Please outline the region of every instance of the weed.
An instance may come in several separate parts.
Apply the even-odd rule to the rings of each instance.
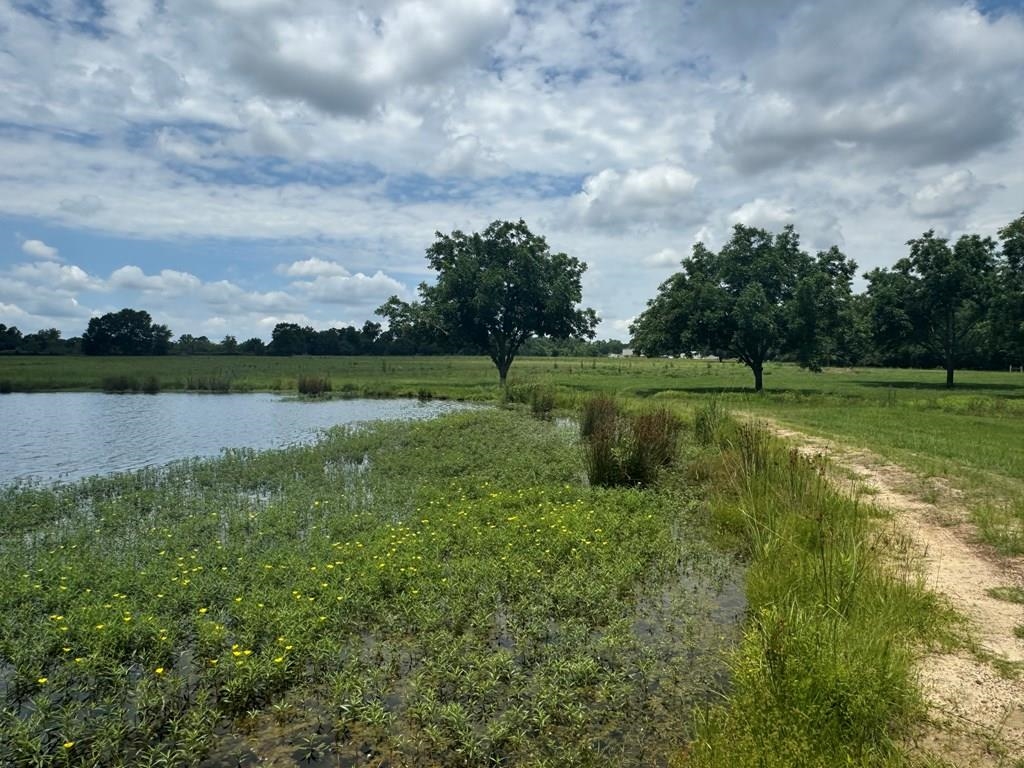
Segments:
[[[694,436],[698,444],[704,446],[716,446],[718,442],[727,419],[727,412],[717,397],[711,397],[704,404],[697,408],[694,414]]]
[[[701,712],[692,756],[697,766],[823,766],[843,764],[883,764],[900,758],[894,736],[922,711],[911,669],[911,642],[937,633],[941,615],[932,597],[912,582],[894,577],[878,558],[879,551],[867,508],[831,489],[818,465],[777,443],[760,424],[752,423],[732,428],[714,495],[713,510],[721,524],[735,528],[748,544],[751,560],[746,589],[754,619],[733,661],[733,687],[728,704]]]
[[[116,394],[141,391],[142,385],[138,378],[125,374],[108,376],[103,379],[102,388],[104,392]]]
[[[694,706],[724,671],[719,658],[735,614],[715,607],[735,565],[708,544],[695,502],[670,484],[644,490],[583,487],[579,446],[566,429],[495,408],[430,422],[333,431],[317,444],[264,453],[234,450],[215,460],[181,462],[163,469],[44,488],[9,488],[0,493],[0,568],[8,577],[0,601],[0,765],[234,764],[240,743],[293,739],[295,759],[364,765],[370,753],[395,765],[665,765],[686,740]],[[361,471],[324,471],[360,463]]]
[[[677,455],[682,421],[674,412],[664,407],[647,409],[639,412],[626,412],[611,398],[598,395],[585,403],[580,421],[580,428],[584,441],[585,458],[589,480],[594,485],[609,487],[620,485],[646,486],[654,482],[658,472],[673,463]]]
[[[1014,603],[1024,604],[1024,588],[1013,586],[1006,586],[1002,587],[991,588],[985,592],[992,598]]]
[[[327,376],[321,375],[308,375],[304,374],[297,377],[297,389],[300,394],[311,396],[318,396],[330,392],[332,388],[331,381]]]

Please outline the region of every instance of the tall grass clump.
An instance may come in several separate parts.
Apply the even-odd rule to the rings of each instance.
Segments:
[[[883,540],[872,518],[878,512],[832,488],[820,463],[788,449],[757,423],[729,427],[713,487],[713,511],[718,523],[742,540],[750,561],[746,585],[750,616],[742,643],[734,653],[732,690],[727,703],[702,712],[698,719],[699,736],[692,748],[693,764],[704,767],[772,766],[899,765],[903,759],[898,740],[923,712],[913,672],[911,646],[938,633],[939,610],[908,563],[894,568],[895,553],[884,556]]]
[[[227,393],[231,391],[232,387],[232,377],[228,374],[222,372],[220,373],[212,373],[205,375],[191,373],[187,375],[185,388],[189,391],[194,391],[218,393]]]
[[[623,410],[615,400],[601,394],[585,402],[580,420],[580,428],[584,443],[587,472],[590,484],[608,487],[627,485],[647,486],[652,483],[661,469],[672,464],[677,456],[682,420],[666,407],[655,408],[633,413]]]
[[[137,377],[124,374],[105,376],[102,382],[102,390],[107,393],[114,393],[118,394],[132,392],[138,392],[142,390],[143,385]]]
[[[297,389],[300,394],[311,396],[318,396],[331,391],[332,387],[329,377],[322,375],[310,375],[302,374],[297,379]]]
[[[717,445],[719,439],[728,417],[726,410],[717,398],[712,397],[694,412],[694,437],[699,445],[707,447]]]

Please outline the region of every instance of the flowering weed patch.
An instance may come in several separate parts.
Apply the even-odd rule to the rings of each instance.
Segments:
[[[575,436],[558,426],[497,411],[462,414],[435,422],[333,433],[318,445],[267,453],[234,451],[217,460],[182,462],[164,470],[90,480],[57,489],[15,488],[0,492],[0,570],[7,576],[0,598],[0,763],[51,765],[235,765],[269,759],[306,764],[471,765],[658,764],[686,743],[692,707],[722,685],[718,649],[728,641],[737,606],[732,563],[704,540],[701,515],[682,489],[669,485],[647,490],[587,488]]]

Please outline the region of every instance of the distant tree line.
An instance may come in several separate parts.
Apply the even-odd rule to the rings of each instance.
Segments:
[[[957,368],[995,369],[1024,365],[1024,215],[998,231],[998,240],[966,233],[953,242],[928,231],[907,243],[909,253],[890,268],[877,268],[865,274],[867,291],[854,295],[851,288],[857,265],[835,246],[812,257],[800,248],[798,235],[792,225],[775,234],[759,228],[736,225],[729,241],[716,253],[698,242],[680,270],[667,279],[630,328],[635,349],[646,355],[702,354],[738,359],[751,369],[757,391],[763,387],[763,365],[768,360],[794,361],[815,371],[826,365],[852,365],[943,368],[950,388]]]
[[[62,338],[60,330],[53,328],[23,335],[17,327],[0,324],[0,355],[281,355],[396,355],[479,354],[478,350],[430,335],[423,329],[383,330],[380,323],[366,321],[361,328],[344,327],[319,330],[289,322],[275,325],[269,345],[257,336],[240,342],[231,334],[216,342],[205,336],[182,335],[175,340],[168,327],[153,323],[147,311],[124,309],[91,320],[87,331],[80,337]],[[519,354],[530,356],[604,356],[621,353],[625,343],[617,340],[600,340],[533,338],[523,344]]]

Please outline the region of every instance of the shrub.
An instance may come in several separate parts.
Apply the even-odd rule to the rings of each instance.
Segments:
[[[660,469],[673,463],[677,455],[682,422],[675,413],[664,407],[633,413],[624,412],[615,400],[600,394],[585,403],[580,421],[581,434],[585,442],[585,458],[589,481],[594,485],[609,486],[626,485],[649,485],[654,482]]]
[[[230,376],[222,374],[213,374],[206,376],[200,376],[189,374],[186,381],[186,390],[195,391],[205,391],[221,393],[226,393],[231,390],[232,384]]]
[[[327,376],[319,375],[307,375],[303,374],[298,377],[297,382],[297,389],[300,394],[311,396],[318,396],[326,392],[330,392],[332,388],[330,380]]]
[[[694,433],[696,441],[701,445],[707,447],[717,445],[726,421],[726,412],[717,398],[713,397],[697,410],[694,416]]]
[[[105,393],[118,393],[137,392],[141,390],[141,384],[137,378],[123,374],[106,376],[102,381],[102,388]]]
[[[544,385],[534,385],[531,390],[530,395],[530,405],[532,414],[537,417],[543,419],[549,419],[555,407],[556,399],[555,391],[552,387]]]

